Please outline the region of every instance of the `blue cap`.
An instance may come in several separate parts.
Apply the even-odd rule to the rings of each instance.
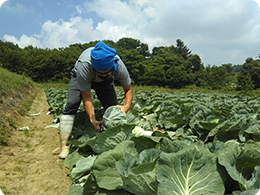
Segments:
[[[117,58],[115,61],[115,56],[117,53],[117,51],[113,48],[109,47],[108,43],[107,45],[102,41],[101,41],[96,44],[95,48],[91,50],[91,62],[94,68],[95,69],[101,71],[107,71],[113,68],[114,66],[115,70],[114,68],[115,71],[117,68]]]

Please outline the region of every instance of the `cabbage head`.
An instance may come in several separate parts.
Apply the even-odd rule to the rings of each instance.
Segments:
[[[103,118],[104,124],[103,122],[104,130],[105,130],[111,127],[113,127],[122,124],[127,124],[126,113],[122,112],[120,108],[117,106],[110,106],[105,112],[103,116]]]

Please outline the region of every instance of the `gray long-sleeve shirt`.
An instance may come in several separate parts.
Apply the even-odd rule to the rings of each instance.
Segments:
[[[128,71],[125,65],[118,55],[117,56],[119,59],[118,63],[118,67],[116,71],[114,71],[107,77],[105,79],[99,76],[94,72],[93,67],[92,67],[90,62],[91,58],[90,55],[90,51],[95,47],[91,47],[91,48],[86,49],[79,57],[73,69],[76,73],[79,87],[81,91],[85,91],[87,92],[91,90],[91,82],[102,82],[108,79],[118,79],[120,83],[123,87],[128,87],[131,83],[131,79],[129,75]]]

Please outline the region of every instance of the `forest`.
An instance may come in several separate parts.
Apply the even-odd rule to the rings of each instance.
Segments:
[[[118,54],[127,67],[131,77],[133,85],[140,86],[152,86],[165,87],[173,89],[179,89],[191,86],[205,89],[216,90],[220,89],[229,91],[234,90],[244,90],[248,91],[260,88],[260,53],[256,60],[252,57],[248,57],[243,64],[222,64],[221,66],[213,65],[204,65],[199,55],[193,53],[185,44],[182,40],[176,39],[176,45],[155,47],[149,50],[148,44],[143,43],[139,40],[131,38],[122,38],[116,42],[109,40],[102,40],[107,44],[116,49]],[[7,69],[12,72],[30,77],[33,81],[41,83],[46,82],[61,82],[68,83],[70,79],[70,71],[80,54],[89,47],[95,46],[98,40],[93,42],[72,44],[65,48],[45,49],[34,47],[30,45],[24,48],[20,48],[17,44],[0,40],[0,67]]]

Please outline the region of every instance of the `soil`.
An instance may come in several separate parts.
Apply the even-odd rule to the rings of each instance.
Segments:
[[[64,164],[64,160],[59,159],[57,154],[53,156],[52,151],[60,145],[59,136],[57,128],[44,128],[47,126],[52,124],[52,115],[46,115],[49,108],[46,96],[44,92],[40,90],[31,107],[29,114],[41,113],[36,116],[24,116],[19,120],[17,125],[20,127],[28,126],[29,130],[22,131],[14,130],[7,146],[0,146],[0,195],[1,195],[1,191],[6,195],[64,195],[68,194],[71,184],[71,180],[69,175],[69,171]]]

